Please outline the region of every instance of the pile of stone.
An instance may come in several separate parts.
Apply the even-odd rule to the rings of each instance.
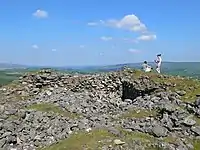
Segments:
[[[133,99],[140,95],[148,94],[156,90],[161,88],[149,79],[146,77],[140,78],[138,79],[130,78],[130,74],[133,72],[114,72],[101,74],[87,75],[83,75],[79,74],[79,75],[64,74],[60,73],[50,70],[42,70],[37,73],[30,73],[26,74],[19,79],[18,83],[18,88],[7,89],[8,96],[10,93],[14,93],[20,96],[24,97],[28,96],[37,95],[44,89],[48,90],[47,91],[47,95],[50,95],[55,88],[62,87],[73,92],[90,92],[92,97],[99,97],[104,96],[101,98],[108,98],[123,97],[124,99],[129,98]]]
[[[32,95],[32,97],[23,101],[18,101],[8,105],[1,104],[0,109],[0,148],[12,150],[33,150],[37,148],[50,145],[57,142],[62,139],[67,138],[74,132],[82,130],[88,131],[98,128],[105,128],[115,135],[120,137],[121,133],[118,128],[119,127],[129,132],[142,132],[157,138],[172,137],[178,139],[178,143],[168,143],[164,142],[152,143],[153,145],[174,150],[177,148],[185,150],[194,149],[191,143],[179,139],[199,139],[200,135],[200,125],[197,120],[200,115],[200,100],[196,99],[195,103],[184,103],[181,99],[182,92],[174,92],[166,91],[166,88],[152,81],[147,77],[133,78],[131,70],[107,73],[103,74],[85,75],[79,75],[63,74],[49,70],[43,70],[37,73],[30,73],[21,77],[18,82],[18,88],[14,87],[9,91],[8,87],[3,87],[7,93],[18,93],[18,95]],[[28,109],[28,107],[37,104],[45,104],[45,103],[54,105],[59,108],[64,112],[66,111],[71,114],[76,113],[78,117],[72,118],[66,115],[60,114],[50,113]],[[151,115],[139,118],[137,117],[119,118],[130,110],[139,110],[156,111],[156,116]],[[145,149],[144,145],[133,142],[131,143],[126,143],[122,149],[133,149],[133,145],[139,147],[138,149]],[[105,144],[104,149],[106,150],[113,149]]]

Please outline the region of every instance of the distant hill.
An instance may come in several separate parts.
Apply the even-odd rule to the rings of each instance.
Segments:
[[[27,68],[27,66],[23,65],[16,64],[8,63],[0,63],[0,70],[11,69],[12,69],[21,68],[19,69]]]
[[[102,66],[94,66],[74,67],[65,67],[37,66],[31,67],[33,66],[27,66],[23,65],[13,64],[0,63],[0,86],[11,82],[12,81],[16,79],[22,74],[26,72],[34,72],[42,68],[51,68],[62,72],[73,73],[91,74],[93,73],[106,72],[119,70],[126,66],[132,68],[141,69],[141,67],[142,63],[137,63],[121,64]],[[200,62],[164,62],[162,65],[162,73],[172,75],[176,75],[193,77],[198,78],[200,79]],[[155,68],[155,64],[151,61],[150,65]]]
[[[163,62],[162,65],[162,73],[168,74],[175,75],[187,76],[196,77],[200,78],[200,62]],[[142,63],[131,63],[127,64],[121,64],[102,66],[95,66],[77,67],[72,68],[68,67],[60,67],[56,69],[63,70],[64,70],[72,72],[88,73],[103,72],[114,71],[119,70],[126,66],[132,68],[141,69],[141,67]],[[152,62],[148,63],[154,68],[155,68],[155,64]]]
[[[22,72],[27,71],[33,70],[37,70],[43,68],[50,68],[58,70],[63,71],[74,73],[74,72],[85,73],[90,73],[103,72],[114,71],[119,70],[126,66],[132,68],[140,69],[142,64],[143,63],[134,63],[118,64],[114,65],[96,66],[63,66],[59,67],[45,66],[29,66],[16,64],[0,63],[0,70],[14,69],[15,71],[20,69],[21,70],[22,68]],[[163,62],[162,67],[162,73],[174,75],[189,76],[195,77],[199,77],[200,79],[200,62]],[[155,69],[155,64],[152,62],[148,63],[154,67]]]

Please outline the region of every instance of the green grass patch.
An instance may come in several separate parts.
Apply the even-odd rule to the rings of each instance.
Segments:
[[[151,144],[154,144],[158,142],[158,139],[151,135],[144,133],[135,131],[131,132],[121,129],[122,137],[123,137],[122,140],[131,145],[129,146],[132,148],[134,148],[134,144],[133,143],[134,141],[138,141],[142,143],[142,144],[145,148],[147,150],[160,150],[160,148],[159,147],[151,146]]]
[[[154,137],[148,134],[140,132],[134,131],[136,132],[130,132],[122,130],[122,133],[126,141],[129,140],[140,140],[140,141],[145,143],[148,142],[153,142],[154,141]]]
[[[41,103],[39,104],[34,104],[27,107],[27,109],[29,109],[45,112],[58,114],[71,118],[75,118],[79,117],[79,115],[74,113],[72,113],[66,110],[61,109],[60,107],[50,103]]]
[[[170,136],[163,138],[163,141],[167,143],[174,144],[175,144],[178,138]]]
[[[152,150],[161,150],[161,148],[153,146],[150,145],[154,144],[159,142],[157,141],[161,141],[173,144],[177,144],[177,138],[169,136],[162,139],[155,138],[154,136],[145,133],[134,131],[136,132],[130,132],[119,128],[121,135],[120,137],[116,137],[116,136],[103,129],[95,130],[94,130],[90,132],[85,132],[81,131],[77,133],[73,134],[68,138],[60,141],[60,142],[51,145],[47,147],[38,149],[39,150],[85,150],[83,149],[92,150],[101,150],[103,146],[107,146],[111,145],[114,148],[118,146],[113,143],[114,139],[119,139],[122,141],[124,141],[129,148],[134,148],[134,141],[136,142],[137,141],[141,142],[145,149]],[[195,149],[193,150],[199,150],[200,146],[200,141],[198,140],[194,140],[194,141],[189,142],[193,144]]]
[[[157,111],[155,110],[151,110],[143,109],[145,110],[141,109],[133,109],[129,110],[125,113],[120,116],[120,118],[124,118],[122,119],[128,118],[126,119],[131,118],[140,118],[151,117],[155,117],[157,115]]]
[[[61,141],[58,143],[48,147],[39,150],[85,150],[83,149],[92,150],[101,150],[101,148],[103,145],[110,144],[110,141],[112,141],[114,137],[112,134],[105,130],[95,130],[91,132],[80,132],[76,134],[71,135],[70,137],[65,140]],[[107,143],[106,140],[106,139],[108,139]]]
[[[140,141],[150,150],[157,150],[157,148],[149,147],[148,148],[147,144],[152,144],[150,143],[154,142],[154,137],[144,133],[138,132],[129,132],[122,130],[121,129],[122,135],[122,137],[120,138],[115,137],[114,135],[105,130],[101,129],[97,130],[94,130],[88,133],[86,132],[79,132],[76,134],[71,135],[68,139],[63,140],[56,144],[54,144],[48,147],[40,149],[41,150],[81,150],[85,149],[90,150],[101,150],[103,146],[108,145],[106,146],[111,145],[112,147],[116,147],[118,146],[113,143],[114,139],[121,139],[121,141],[125,141],[126,144],[130,143],[132,147],[133,140],[134,141]]]
[[[3,86],[8,84],[17,79],[18,79],[21,74],[13,71],[14,72],[10,71],[3,70],[1,71],[0,72],[0,86]]]
[[[193,142],[194,150],[200,150],[200,140],[193,140]]]
[[[9,115],[8,120],[17,120],[21,118],[16,114],[17,115]]]

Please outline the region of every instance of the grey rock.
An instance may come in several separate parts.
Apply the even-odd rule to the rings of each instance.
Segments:
[[[181,96],[183,96],[187,93],[184,91],[177,91],[175,92]]]
[[[200,136],[200,126],[195,126],[191,128],[192,131],[199,136]]]
[[[192,126],[196,124],[196,121],[190,118],[190,116],[186,118],[185,119],[183,123],[186,125],[191,126]]]
[[[189,150],[193,150],[194,148],[193,144],[189,143],[186,144],[186,145]]]
[[[124,142],[119,139],[115,139],[114,142],[114,144],[118,145],[122,145],[126,143]]]
[[[126,102],[130,104],[130,102],[131,104],[133,100],[129,99],[125,99],[124,102]]]
[[[113,127],[108,127],[110,128],[107,128],[109,132],[116,136],[120,136],[120,131],[117,129]]]
[[[200,119],[200,108],[197,108],[195,112],[197,117],[199,117]]]
[[[0,105],[0,113],[3,113],[5,109],[5,106],[4,105]]]
[[[155,135],[157,137],[163,137],[167,136],[168,130],[166,128],[159,125],[157,125],[153,127],[152,130],[153,135]]]
[[[45,93],[49,96],[53,93],[52,92],[47,90]]]
[[[0,136],[2,138],[4,138],[12,134],[11,132],[4,132],[3,135]]]
[[[4,138],[2,139],[0,139],[0,148],[3,148],[6,143],[6,139]]]
[[[158,107],[163,111],[172,112],[174,112],[176,109],[176,107],[172,104],[168,102],[166,102],[162,104]]]
[[[4,113],[7,115],[14,115],[18,112],[17,111],[16,109],[8,109],[10,110],[6,110]]]
[[[199,98],[197,99],[196,99],[194,103],[196,105],[194,106],[200,107],[200,98]]]

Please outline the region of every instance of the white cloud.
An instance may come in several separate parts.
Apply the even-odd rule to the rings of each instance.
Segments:
[[[37,11],[33,13],[33,17],[34,16],[38,18],[47,18],[48,16],[48,12],[43,10],[37,9],[39,10],[35,10]]]
[[[102,20],[100,20],[96,22],[88,22],[87,25],[90,26],[95,26],[106,23]]]
[[[97,22],[93,22],[89,24],[92,25],[103,25],[113,27],[120,29],[123,29],[135,32],[143,32],[147,31],[147,28],[145,24],[141,22],[141,21],[136,15],[132,14],[131,15],[127,15],[120,19],[111,19],[104,21],[101,20]]]
[[[39,48],[38,45],[34,44],[33,46],[32,44],[32,48],[37,49]]]
[[[104,41],[108,41],[114,39],[111,37],[102,36],[100,39]]]
[[[137,38],[137,40],[147,41],[154,40],[157,38],[155,34],[152,34],[148,35],[142,35]]]
[[[85,45],[81,45],[78,47],[82,48],[85,48]]]
[[[147,30],[146,25],[141,22],[138,17],[133,14],[129,15],[127,15],[122,18],[123,19],[117,20],[115,19],[109,20],[105,23],[109,26],[118,28],[123,29],[124,29],[135,32],[138,31],[143,31]]]
[[[104,20],[100,20],[96,22],[91,22],[87,24],[93,26],[101,25],[107,27],[118,28],[116,29],[127,30],[133,32],[138,32],[142,35],[135,39],[124,39],[124,41],[136,43],[138,43],[138,41],[143,40],[143,41],[154,40],[157,38],[155,34],[151,34],[147,28],[147,27],[137,16],[133,14],[128,14],[130,15],[126,15],[122,18],[120,19],[112,19]],[[104,39],[106,40],[107,39],[103,37],[103,39]]]
[[[137,49],[133,49],[131,48],[130,47],[129,52],[134,53],[140,53],[141,51]]]

